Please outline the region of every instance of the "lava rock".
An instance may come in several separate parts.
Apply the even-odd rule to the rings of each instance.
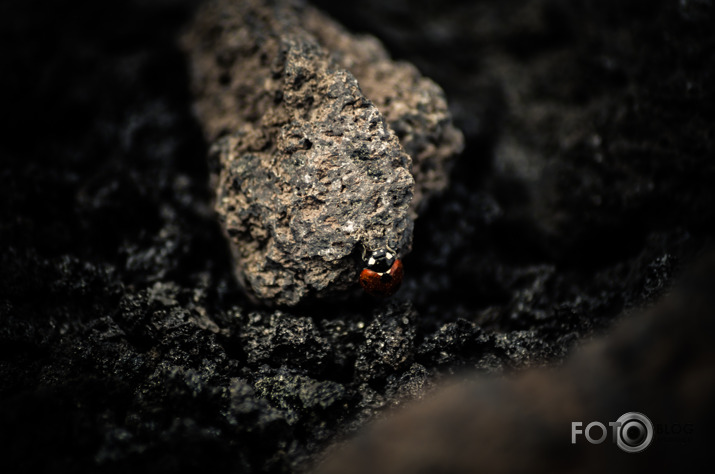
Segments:
[[[715,254],[709,253],[682,278],[676,288],[653,307],[627,319],[610,335],[584,345],[560,368],[542,368],[509,378],[473,378],[467,382],[452,383],[421,403],[416,403],[376,422],[355,439],[338,447],[312,473],[407,473],[432,471],[449,473],[482,472],[554,472],[588,466],[588,473],[609,469],[618,472],[648,472],[702,465],[709,457],[707,446],[711,446],[713,435],[707,427],[715,417],[712,401],[715,394],[715,375],[711,369],[715,356],[712,341],[715,331],[712,309],[715,303],[711,289],[715,281]],[[572,443],[572,422],[581,422],[583,428],[594,420],[606,424],[633,410],[641,411],[652,421],[650,446],[643,452],[625,453],[612,442],[609,428],[607,442],[594,447],[582,434]]]
[[[315,414],[341,406],[340,403],[345,401],[346,395],[342,385],[331,381],[318,381],[302,375],[291,374],[285,371],[281,371],[272,377],[264,377],[256,382],[256,389],[261,396],[272,402],[281,409],[289,424],[295,424],[306,421],[305,416],[317,418],[313,422],[319,422],[320,417]]]
[[[247,355],[247,363],[252,364],[268,363],[277,366],[290,362],[300,361],[299,365],[304,369],[319,370],[328,365],[330,352],[328,341],[321,336],[310,318],[305,317],[299,318],[277,311],[265,319],[261,313],[252,313],[248,318],[248,323],[242,335],[242,346]]]
[[[316,10],[299,2],[217,1],[206,5],[183,41],[191,59],[197,112],[212,146],[213,173],[212,182],[216,192],[215,207],[233,254],[237,279],[250,296],[270,305],[294,305],[312,299],[336,296],[355,286],[363,252],[389,248],[403,256],[410,251],[414,217],[427,197],[446,186],[449,159],[462,149],[462,136],[452,125],[443,94],[437,85],[421,76],[412,65],[392,62],[380,44],[373,37],[355,38]]]
[[[415,335],[414,322],[416,315],[407,304],[406,308],[393,307],[384,314],[378,315],[365,329],[365,340],[358,350],[358,356],[355,367],[361,379],[368,380],[378,379],[384,377],[388,374],[401,369],[410,363],[412,357]]]

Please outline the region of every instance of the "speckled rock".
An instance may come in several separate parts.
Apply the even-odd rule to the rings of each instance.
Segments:
[[[707,461],[713,436],[708,427],[714,418],[715,374],[709,369],[715,360],[715,350],[711,342],[715,332],[712,310],[715,303],[711,289],[715,281],[715,253],[707,255],[681,279],[680,284],[656,305],[627,319],[610,335],[585,344],[562,367],[534,370],[512,378],[474,377],[466,381],[453,382],[421,403],[413,403],[371,425],[354,440],[341,444],[311,472],[318,474],[405,474],[417,472],[472,473],[485,472],[540,472],[573,471],[587,465],[586,472],[644,472],[677,470],[679,466],[694,466]],[[651,420],[652,439],[646,451],[625,454],[609,437],[604,444],[590,444],[582,434],[572,443],[572,422],[581,422],[583,427],[594,421],[606,424],[631,411],[642,412]],[[685,456],[672,456],[675,449]]]
[[[410,365],[412,356],[415,336],[414,320],[416,315],[409,306],[403,308],[393,308],[384,315],[377,316],[365,329],[365,341],[358,349],[358,354],[355,368],[360,378],[366,380],[380,379],[391,373],[401,370]]]
[[[375,38],[355,38],[316,10],[299,2],[283,1],[275,2],[222,0],[210,3],[202,10],[184,42],[191,57],[196,106],[208,140],[215,143],[211,151],[215,163],[213,182],[216,192],[215,207],[232,250],[237,278],[249,295],[270,305],[294,305],[310,299],[335,296],[355,286],[363,252],[387,248],[404,255],[410,251],[414,217],[427,196],[445,187],[449,160],[462,146],[462,135],[452,126],[441,89],[420,75],[412,65],[392,62]]]

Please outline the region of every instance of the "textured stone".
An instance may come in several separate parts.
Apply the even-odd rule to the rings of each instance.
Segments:
[[[363,344],[358,348],[355,369],[361,379],[369,380],[383,378],[388,374],[405,368],[411,361],[413,350],[415,334],[414,323],[415,316],[408,304],[405,308],[392,307],[386,314],[376,317],[365,329],[365,339]]]
[[[535,369],[510,378],[478,377],[450,384],[420,403],[414,403],[374,423],[349,442],[341,443],[313,472],[317,474],[361,474],[365,473],[404,474],[418,472],[471,473],[486,472],[537,472],[574,471],[586,466],[586,472],[641,472],[677,470],[678,466],[706,463],[713,436],[707,428],[715,415],[712,402],[715,391],[715,375],[710,368],[715,360],[712,338],[715,333],[715,319],[711,316],[715,300],[711,289],[715,281],[715,255],[708,254],[684,276],[676,288],[652,307],[628,318],[607,337],[597,339],[581,347],[562,367]],[[605,425],[632,411],[643,412],[654,423],[652,444],[642,453],[626,454],[611,441],[610,429],[607,441],[597,446],[590,444],[582,433],[572,445],[572,422],[582,422],[582,429],[595,420]],[[672,456],[675,444],[684,456]]]
[[[216,190],[215,207],[234,256],[236,277],[250,295],[271,305],[294,305],[307,299],[333,296],[355,286],[363,252],[389,248],[403,255],[410,251],[414,217],[427,196],[446,187],[449,158],[462,149],[462,136],[452,125],[441,90],[409,64],[392,62],[378,41],[371,37],[355,38],[319,12],[299,2],[223,1],[209,3],[199,14],[184,42],[192,60],[196,106],[215,160],[213,183]]]

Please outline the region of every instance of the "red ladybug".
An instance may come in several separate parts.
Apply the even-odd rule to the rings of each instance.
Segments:
[[[401,260],[397,258],[395,253],[390,250],[377,250],[372,253],[366,262],[366,267],[361,271],[359,279],[361,285],[366,292],[375,296],[385,297],[393,295],[399,288],[401,284],[403,276],[403,268]]]

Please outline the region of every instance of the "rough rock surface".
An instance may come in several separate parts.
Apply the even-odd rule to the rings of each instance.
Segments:
[[[366,429],[355,439],[338,447],[313,472],[317,474],[409,474],[418,472],[471,473],[544,473],[582,471],[596,473],[605,471],[626,472],[671,471],[708,462],[710,446],[715,437],[709,428],[715,419],[715,373],[712,369],[715,359],[715,319],[711,310],[715,305],[715,254],[711,253],[682,279],[675,290],[653,307],[622,322],[609,337],[590,342],[575,352],[563,367],[534,370],[509,379],[481,377],[464,382],[453,382],[421,403],[413,403]],[[582,430],[572,445],[572,422],[581,422],[580,430],[595,421],[606,425],[631,411],[644,412],[651,422],[652,440],[643,452],[625,453],[612,443],[613,435],[610,426],[604,444],[589,444]],[[595,426],[589,434],[597,440],[602,434]]]
[[[1,472],[300,472],[326,448],[407,399],[427,399],[447,376],[479,378],[486,373],[507,379],[543,365],[569,366],[569,356],[588,339],[613,337],[612,325],[656,303],[715,235],[715,177],[712,97],[715,92],[715,9],[709,0],[488,0],[477,2],[361,2],[360,9],[332,1],[323,6],[352,30],[375,32],[394,56],[408,60],[443,86],[467,144],[450,177],[450,186],[420,214],[402,288],[387,304],[367,300],[280,311],[252,306],[235,282],[226,243],[212,210],[206,156],[209,146],[193,113],[188,63],[176,40],[192,18],[194,1],[57,0],[0,1],[0,89],[6,92],[0,143],[0,468]],[[694,372],[710,376],[712,362],[697,363],[696,349],[712,333],[706,315],[690,321],[679,312],[672,326],[644,326],[656,340],[669,345],[678,333],[689,342],[658,376],[629,360],[661,367],[638,324],[622,340],[623,355],[597,363],[603,352],[589,352],[591,367],[602,367],[605,381],[628,378],[636,393],[593,382],[587,392],[620,410],[587,411],[584,421],[609,419],[631,409],[663,414],[663,423],[692,423],[711,434],[712,392]],[[675,441],[637,455],[620,455],[607,470],[658,472],[651,464],[667,456],[680,472],[690,470],[701,445]],[[585,450],[611,458],[610,445],[572,447],[567,440],[553,453],[580,473],[587,470]],[[513,411],[508,398],[491,396],[479,417]],[[519,427],[536,441],[549,434],[527,417]],[[566,393],[561,403],[543,402],[543,411],[555,415],[577,397]],[[529,165],[547,158],[553,171],[528,176]],[[669,396],[679,389],[697,396],[677,403]],[[505,462],[519,455],[517,443],[508,445]],[[464,438],[459,441],[469,455],[479,444]]]
[[[267,304],[291,306],[309,300],[338,295],[355,286],[363,252],[389,248],[403,256],[410,251],[415,210],[429,194],[446,187],[449,160],[462,148],[462,136],[452,125],[443,94],[435,84],[419,75],[414,66],[393,63],[375,38],[354,38],[318,11],[300,2],[215,0],[204,5],[184,42],[191,59],[197,110],[209,141],[217,140],[213,150],[218,162],[213,185],[216,189],[215,206],[231,246],[238,280],[251,296]]]

